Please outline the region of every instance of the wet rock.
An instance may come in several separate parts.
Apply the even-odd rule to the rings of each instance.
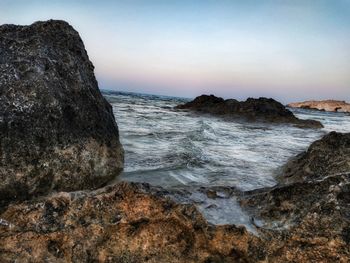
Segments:
[[[350,133],[343,133],[332,132],[323,137],[323,138],[312,143],[308,150],[300,154],[293,158],[284,166],[282,174],[279,178],[282,182],[292,182],[310,180],[315,180],[325,178],[326,176],[338,174],[346,172],[350,172]]]
[[[5,224],[0,224],[0,262],[46,262],[221,262],[347,262],[350,255],[349,246],[349,226],[350,173],[341,176],[329,177],[322,181],[282,185],[277,187],[246,192],[240,198],[242,207],[246,208],[252,216],[252,221],[256,223],[259,236],[250,233],[243,227],[232,225],[215,226],[208,224],[194,206],[178,204],[168,198],[162,197],[159,187],[154,189],[146,184],[121,183],[91,192],[86,191],[67,193],[63,192],[18,204],[11,204],[1,213],[0,217]]]
[[[280,179],[280,183],[274,187],[255,190],[242,193],[240,197],[241,206],[249,212],[258,226],[262,235],[269,240],[269,258],[276,262],[348,262],[350,255],[348,233],[350,225],[350,168],[349,163],[350,151],[350,134],[344,134],[332,132],[312,144],[307,151],[288,163],[286,174]]]
[[[330,100],[324,100],[322,101],[308,101],[293,103],[288,104],[289,107],[318,110],[322,111],[339,112],[350,112],[350,104],[345,102],[346,101]]]
[[[228,226],[216,226],[209,225],[193,205],[179,205],[168,199],[160,196],[147,185],[124,183],[121,183],[92,192],[68,193],[58,193],[53,196],[11,205],[2,213],[0,217],[13,225],[11,228],[0,225],[0,262],[12,262],[16,260],[20,262],[79,262],[263,262],[266,258],[266,252],[259,239],[246,231],[244,227]]]
[[[280,103],[272,99],[262,98],[257,99],[249,98],[245,101],[242,102],[232,99],[225,100],[213,95],[201,95],[190,102],[177,106],[176,109],[186,109],[197,112],[210,114],[218,116],[237,118],[243,118],[250,121],[259,121],[275,123],[289,123],[302,128],[322,128],[323,126],[320,122],[313,120],[303,120],[296,118],[292,112],[287,109]]]
[[[72,190],[93,188],[103,185],[117,175],[123,166],[123,151],[119,142],[118,129],[110,105],[101,95],[93,72],[94,68],[89,59],[79,34],[66,22],[50,20],[46,22],[38,22],[28,26],[0,25],[0,199],[2,204],[12,200],[19,200],[46,193],[52,190]]]
[[[329,177],[318,181],[298,182],[286,185],[279,185],[273,188],[261,189],[244,193],[241,197],[241,205],[250,212],[255,221],[260,222],[259,229],[262,237],[267,240],[269,259],[273,262],[348,262],[350,255],[348,236],[348,232],[350,225],[350,172]]]

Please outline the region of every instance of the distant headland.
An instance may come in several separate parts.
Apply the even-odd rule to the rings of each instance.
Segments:
[[[311,100],[312,101],[307,101],[301,102],[291,103],[286,106],[296,108],[310,109],[313,109],[322,111],[337,112],[350,112],[350,104],[344,101],[334,100],[323,100],[319,101]]]

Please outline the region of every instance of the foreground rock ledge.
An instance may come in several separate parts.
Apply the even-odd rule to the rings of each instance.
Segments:
[[[285,123],[292,124],[298,127],[305,128],[322,128],[323,126],[319,121],[298,119],[292,112],[287,109],[280,103],[272,99],[262,98],[257,99],[249,98],[243,102],[238,101],[234,99],[229,99],[225,100],[222,98],[211,95],[201,95],[190,102],[177,106],[176,109],[188,109],[197,112],[210,114],[218,116],[237,118],[243,118],[249,121],[260,121],[272,123]]]
[[[239,260],[257,262],[265,258],[265,253],[257,238],[249,234],[243,227],[229,226],[214,227],[209,225],[193,206],[179,205],[158,195],[145,185],[121,183],[93,192],[60,193],[43,199],[10,206],[0,216],[0,262],[59,262],[204,262],[235,262]]]
[[[256,223],[259,237],[247,232],[245,228],[233,225],[213,226],[207,223],[195,207],[191,205],[181,205],[163,197],[163,191],[141,184],[121,183],[92,192],[57,193],[53,196],[11,205],[0,214],[0,262],[116,262],[120,263],[141,262],[275,262],[347,262],[350,256],[349,195],[349,185],[350,173],[336,177],[328,178],[320,182],[299,183],[243,193],[240,199],[242,204],[252,215],[252,220]]]
[[[123,166],[123,150],[119,142],[118,130],[110,104],[101,95],[93,72],[94,68],[89,59],[79,34],[66,22],[53,20],[45,22],[37,22],[29,26],[0,25],[0,199],[0,203],[16,199],[26,199],[32,196],[47,193],[52,190],[73,190],[93,188],[103,185],[117,175]]]

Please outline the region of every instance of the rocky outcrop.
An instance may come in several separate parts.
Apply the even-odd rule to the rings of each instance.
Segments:
[[[349,245],[350,240],[349,205],[350,174],[344,174],[316,182],[298,183],[242,193],[239,198],[241,204],[251,215],[252,221],[257,227],[258,236],[249,232],[243,227],[232,225],[215,226],[208,224],[194,206],[178,204],[164,197],[161,189],[139,184],[121,183],[91,192],[58,193],[52,196],[10,205],[0,215],[0,261],[5,263],[10,262],[119,262],[218,262],[347,262],[350,256]]]
[[[0,199],[2,203],[12,200],[24,199],[54,190],[72,190],[93,188],[103,185],[117,175],[123,166],[123,150],[119,142],[118,129],[110,105],[101,95],[93,72],[94,68],[88,57],[79,34],[67,22],[50,20],[46,22],[38,22],[28,26],[4,25],[0,27]]]
[[[332,132],[319,140],[312,143],[308,150],[294,157],[283,167],[283,171],[279,179],[283,182],[287,183],[300,181],[317,180],[325,178],[327,176],[350,172],[350,133],[343,134],[341,133]]]
[[[265,237],[270,239],[270,247],[279,247],[278,250],[267,252],[278,262],[348,262],[350,255],[349,245],[350,241],[350,133],[344,134],[333,132],[312,144],[306,152],[301,154],[288,163],[278,185],[274,187],[245,192],[240,198],[241,206],[248,210]]]
[[[212,226],[207,223],[197,209],[190,205],[179,205],[157,193],[146,185],[121,183],[92,192],[61,193],[35,201],[31,201],[16,205],[10,205],[0,216],[0,261],[4,263],[9,262],[68,262],[116,262],[120,263],[141,262],[256,262],[262,261],[267,257],[260,240],[246,231],[244,227],[228,226]]]
[[[234,191],[224,196],[214,194],[221,189],[204,189],[208,194],[208,198],[231,198],[233,193],[239,200],[241,205],[250,216],[252,224],[256,226],[257,235],[247,231],[244,227],[232,225],[213,226],[207,222],[193,205],[179,204],[164,196],[171,196],[171,192],[144,184],[120,183],[93,191],[63,192],[16,204],[10,204],[0,212],[0,261],[5,262],[101,262],[331,262],[347,262],[350,257],[350,171],[342,167],[338,174],[323,173],[314,180],[302,176],[300,180],[292,183],[285,181],[274,187],[245,192]],[[319,148],[314,154],[328,152],[330,147],[338,155],[336,163],[340,162],[341,152],[348,157],[347,134],[331,133],[309,147],[314,149]]]
[[[349,250],[350,238],[350,172],[328,177],[318,181],[299,182],[286,185],[279,185],[273,188],[262,189],[244,193],[241,197],[241,206],[249,211],[254,221],[259,228],[260,234],[267,241],[266,246],[269,262],[348,262],[350,257],[350,250]]]
[[[308,101],[293,103],[288,104],[287,106],[290,107],[308,109],[313,109],[322,111],[339,112],[350,112],[350,104],[345,102],[346,101],[330,100],[323,100],[321,101]]]
[[[280,103],[272,99],[262,98],[257,99],[249,98],[245,101],[241,102],[233,99],[229,99],[225,100],[222,98],[217,97],[213,95],[202,95],[197,97],[192,101],[182,105],[178,105],[176,109],[187,109],[192,111],[220,116],[236,118],[243,118],[250,121],[261,121],[275,123],[288,123],[293,124],[299,127],[308,128],[322,128],[323,126],[320,122],[313,120],[302,120],[295,117],[293,113],[287,109]]]

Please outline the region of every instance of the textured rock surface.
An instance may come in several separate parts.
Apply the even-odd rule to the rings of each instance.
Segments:
[[[117,175],[123,166],[123,151],[119,142],[118,129],[110,106],[100,93],[93,71],[94,67],[90,61],[78,33],[67,22],[50,20],[46,22],[38,22],[28,26],[4,25],[0,27],[0,199],[3,204],[7,200],[21,199],[55,190],[70,190],[92,188],[102,185]]]
[[[242,207],[248,209],[255,221],[260,227],[261,234],[267,242],[266,249],[270,262],[349,262],[350,252],[350,173],[344,173],[318,181],[300,182],[287,185],[282,185],[268,189],[262,189],[245,193],[241,198],[241,203]]]
[[[283,168],[283,172],[279,179],[284,182],[292,182],[309,180],[322,179],[328,176],[346,172],[350,172],[350,133],[343,134],[341,133],[331,132],[319,140],[312,143],[308,150],[291,159]]]
[[[345,102],[346,101],[330,100],[324,100],[322,101],[308,101],[293,103],[288,104],[289,107],[301,108],[308,109],[314,109],[323,111],[340,112],[350,112],[350,104]]]
[[[256,99],[250,98],[243,102],[232,99],[225,100],[213,95],[202,95],[197,97],[192,101],[182,105],[178,105],[176,109],[187,109],[203,113],[207,113],[220,116],[231,117],[237,118],[238,117],[242,117],[248,120],[254,120],[279,123],[290,123],[300,127],[319,128],[323,127],[320,122],[313,120],[303,120],[296,118],[292,112],[287,109],[280,103],[272,99],[262,98]]]
[[[333,132],[312,144],[306,152],[298,156],[286,166],[286,170],[280,184],[272,188],[260,189],[244,193],[241,197],[241,205],[248,210],[260,226],[266,237],[270,236],[270,248],[280,246],[278,250],[269,252],[272,258],[287,262],[348,262],[350,257],[350,137],[350,133],[344,134]]]
[[[320,182],[299,183],[244,193],[241,197],[241,205],[251,213],[253,220],[258,226],[259,237],[247,232],[245,228],[232,225],[216,226],[209,225],[193,205],[180,205],[162,197],[162,193],[145,185],[122,183],[92,192],[59,193],[52,196],[9,206],[0,215],[0,261],[5,262],[87,262],[243,262],[348,262],[350,255],[349,247],[350,237],[349,215],[350,173],[328,178]]]
[[[62,193],[43,199],[10,206],[0,216],[2,220],[0,224],[0,262],[41,262],[116,262],[120,263],[141,262],[258,262],[265,259],[266,255],[257,237],[250,235],[243,227],[229,226],[210,226],[193,206],[187,205],[179,205],[158,195],[146,186],[123,183],[93,192]]]

